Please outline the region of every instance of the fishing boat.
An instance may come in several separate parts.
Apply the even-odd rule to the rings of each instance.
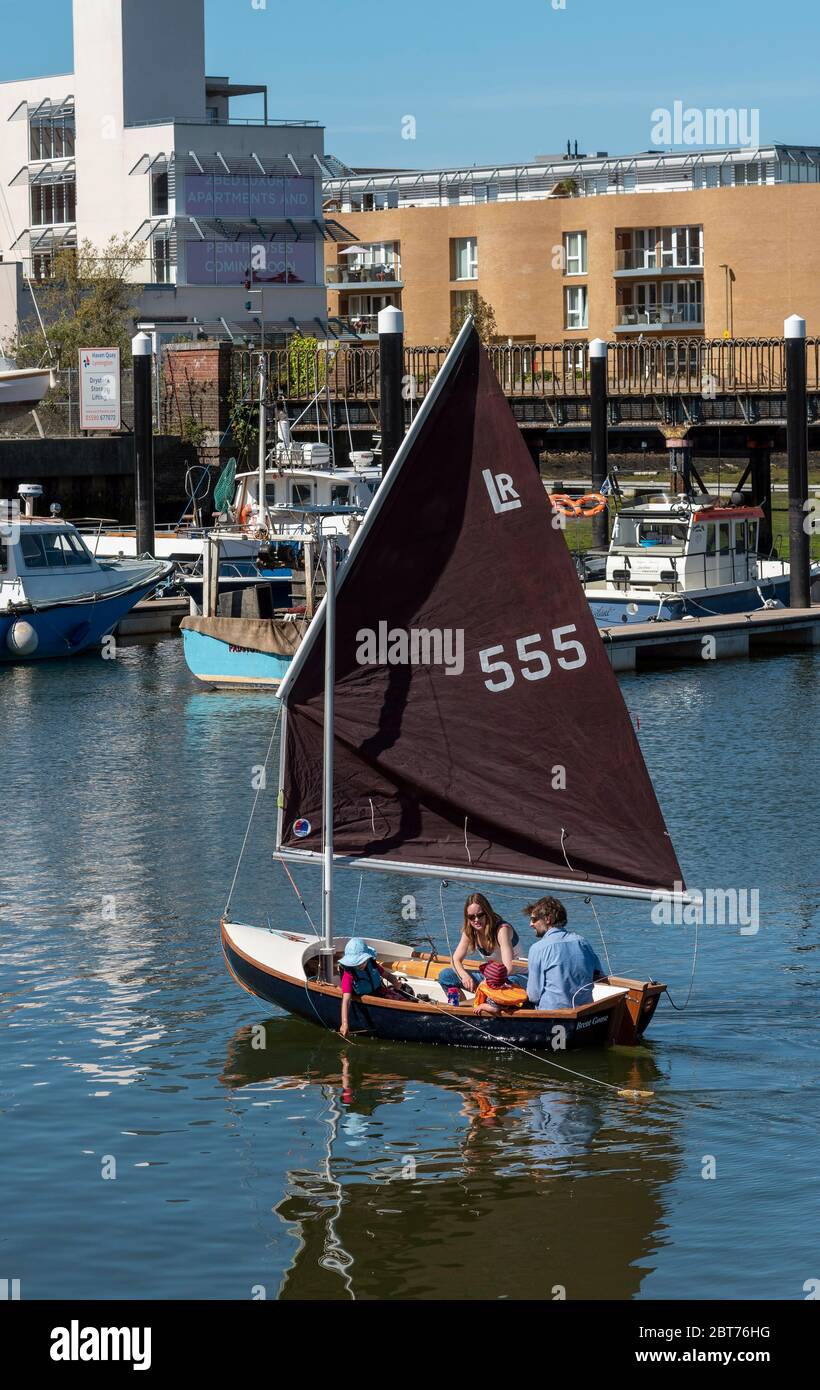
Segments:
[[[596,623],[604,629],[621,623],[659,621],[752,611],[764,607],[788,605],[790,578],[788,562],[758,555],[758,532],[764,514],[761,506],[725,503],[708,494],[659,496],[647,502],[623,507],[615,517],[604,579],[589,579],[584,589]],[[820,577],[820,565],[814,565],[811,577]]]
[[[367,512],[336,582],[333,546],[327,548],[325,597],[280,688],[282,732],[276,858],[291,872],[302,865],[322,868],[322,934],[233,922],[228,899],[220,930],[224,956],[237,982],[262,1000],[332,1029],[340,1026],[342,997],[336,962],[349,937],[334,925],[334,875],[344,868],[519,889],[530,896],[550,892],[624,897],[637,903],[686,897],[683,878],[636,736],[562,534],[551,526],[548,500],[471,320],[466,321]],[[381,929],[364,939],[407,990],[406,998],[357,997],[351,1007],[351,1029],[383,1039],[476,1047],[581,1048],[640,1038],[665,987],[657,982],[611,976],[596,982],[592,1002],[560,1010],[523,1009],[478,1020],[469,1003],[450,1005],[421,951],[386,935]]]
[[[34,499],[43,493],[39,484],[20,485],[28,514],[19,516],[8,502],[0,503],[0,514],[7,518],[0,525],[0,662],[72,656],[98,646],[118,622],[172,572],[172,564],[155,561],[101,561],[92,555],[74,526],[58,516],[38,517],[33,514]]]

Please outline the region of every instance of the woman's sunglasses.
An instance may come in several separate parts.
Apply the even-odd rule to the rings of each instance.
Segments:
[[[485,919],[487,914],[483,911],[479,911],[474,913],[468,913],[467,918],[472,921],[477,920]]]

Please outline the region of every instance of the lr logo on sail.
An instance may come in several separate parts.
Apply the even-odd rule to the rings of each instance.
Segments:
[[[504,473],[493,475],[490,469],[482,470],[482,475],[495,513],[498,514],[522,507],[522,503],[513,485],[512,478]]]

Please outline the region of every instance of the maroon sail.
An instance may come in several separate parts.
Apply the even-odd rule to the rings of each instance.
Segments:
[[[467,877],[547,881],[636,892],[671,891],[683,878],[620,691],[540,478],[474,329],[463,329],[375,499],[338,578],[334,739],[334,851],[363,863]],[[278,849],[311,858],[322,852],[323,614],[320,610],[282,688],[285,707]]]

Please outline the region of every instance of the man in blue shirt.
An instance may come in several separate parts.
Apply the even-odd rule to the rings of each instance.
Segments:
[[[528,997],[532,1005],[539,1010],[574,1008],[592,1001],[594,980],[605,977],[599,958],[585,939],[567,928],[567,913],[562,903],[553,897],[544,897],[524,909],[538,938],[528,952]]]

